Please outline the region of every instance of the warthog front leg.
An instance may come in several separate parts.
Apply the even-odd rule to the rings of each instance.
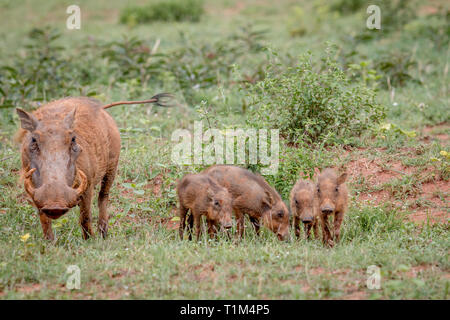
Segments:
[[[308,224],[304,224],[304,228],[305,234],[307,239],[310,239],[311,235],[311,231],[312,225],[311,223],[306,223]]]
[[[250,217],[250,220],[253,225],[257,236],[259,236],[260,230],[260,220],[256,218],[252,217]]]
[[[208,233],[211,239],[213,239],[217,238],[217,227],[215,222],[209,219],[207,220],[208,228]]]
[[[334,237],[336,242],[339,242],[340,238],[340,230],[344,215],[344,214],[340,212],[336,212],[335,214],[334,221]]]
[[[316,239],[319,239],[319,223],[320,223],[318,219],[316,218],[314,218],[313,226],[314,230],[314,235]]]
[[[298,239],[300,238],[300,218],[298,216],[294,216],[293,222],[295,231],[295,234]]]
[[[80,209],[80,224],[82,229],[83,235],[83,237],[85,240],[92,236],[93,234],[91,222],[91,205],[93,193],[93,189],[91,185],[85,192],[83,195],[79,205]]]
[[[237,226],[237,235],[239,239],[242,239],[244,232],[245,224],[244,217],[244,213],[240,210],[245,207],[245,198],[244,200],[241,196],[236,198],[233,202],[233,210],[235,214]]]
[[[185,207],[180,204],[179,213],[180,217],[179,234],[181,240],[183,240],[183,236],[184,230],[186,226],[186,215],[188,211],[188,208]]]
[[[196,212],[193,212],[192,214],[194,217],[194,222],[196,230],[196,240],[199,241],[201,236],[202,231],[201,216],[201,215]]]
[[[328,215],[323,215],[322,213],[321,218],[321,219],[323,238],[323,242],[324,244],[329,246],[332,247],[334,243],[333,242],[330,230],[330,226],[329,222]]]
[[[45,214],[39,213],[39,216],[41,224],[43,231],[44,237],[45,239],[53,241],[54,239],[54,234],[52,230],[52,224],[51,219],[46,216]]]
[[[115,169],[114,171],[106,174],[103,178],[101,185],[100,191],[98,197],[98,205],[99,211],[98,230],[100,234],[101,234],[103,238],[106,238],[108,230],[109,224],[109,216],[107,210],[109,199],[109,191],[113,183],[115,175]]]

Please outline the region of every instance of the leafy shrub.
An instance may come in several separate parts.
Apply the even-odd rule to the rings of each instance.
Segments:
[[[55,29],[47,27],[41,29],[36,28],[31,30],[28,35],[26,48],[24,56],[17,56],[13,64],[6,66],[1,66],[0,79],[0,108],[14,107],[18,106],[25,107],[33,102],[40,101],[47,101],[63,95],[77,94],[90,95],[95,94],[84,87],[89,85],[96,74],[96,70],[93,64],[83,60],[76,54],[69,56],[63,54],[65,48],[58,45],[57,41],[61,34]]]
[[[450,25],[449,21],[450,19],[450,10],[445,10],[443,9],[434,14],[418,18],[405,25],[403,29],[407,32],[408,35],[415,39],[430,39],[437,49],[445,48],[449,45]]]
[[[64,70],[66,62],[60,55],[62,48],[55,44],[55,40],[59,38],[60,34],[54,30],[48,28],[46,29],[32,29],[28,36],[29,42],[26,47],[26,55],[23,59],[19,57],[14,65],[10,66],[1,66],[2,70],[0,80],[0,93],[2,96],[2,106],[5,107],[15,106],[17,102],[23,103],[27,100],[32,98],[36,101],[36,96],[47,95],[53,90],[55,83],[59,83],[65,76]]]
[[[373,68],[377,71],[378,74],[382,76],[381,83],[385,89],[389,87],[388,82],[392,86],[396,87],[400,87],[404,85],[407,81],[418,81],[410,73],[411,69],[417,65],[417,63],[413,57],[411,53],[393,52],[390,52],[382,54],[374,60],[374,64]]]
[[[165,67],[168,73],[172,75],[177,82],[179,87],[183,92],[185,98],[190,102],[196,90],[213,87],[223,83],[229,83],[234,64],[248,64],[248,62],[242,62],[249,57],[248,52],[257,53],[262,51],[264,47],[262,43],[263,36],[265,31],[254,30],[251,26],[244,26],[237,32],[226,38],[211,43],[195,42],[191,41],[183,35],[182,41],[183,45],[178,49],[168,53]],[[247,80],[252,81],[261,76],[258,69],[254,73],[247,76]]]
[[[374,88],[380,85],[383,89],[388,89],[391,87],[403,87],[408,82],[421,82],[412,74],[413,68],[417,67],[417,62],[411,53],[405,53],[397,51],[389,52],[385,51],[379,53],[374,60],[364,60],[359,62],[344,58],[345,63],[343,64],[352,80],[362,80],[367,85]],[[356,57],[354,59],[358,60],[360,58]]]
[[[163,55],[156,53],[154,49],[149,47],[144,41],[134,37],[125,37],[121,40],[109,42],[102,45],[102,56],[108,59],[111,77],[116,81],[120,81],[121,82],[133,79],[137,79],[141,85],[145,85],[152,76],[156,76],[161,72],[161,68],[163,64]]]
[[[335,1],[331,1],[330,8],[331,10],[336,11],[337,11],[344,14],[348,14],[356,12],[360,10],[365,6],[369,6],[368,5],[366,0],[333,0]]]
[[[204,12],[202,0],[169,0],[167,1],[163,1],[143,7],[129,7],[125,8],[120,17],[120,22],[122,23],[131,25],[143,23],[148,23],[156,21],[164,21],[168,22],[177,21],[183,21],[198,22]]]
[[[382,76],[378,74],[376,70],[370,67],[371,62],[367,61],[362,61],[359,63],[353,63],[349,64],[347,70],[350,75],[352,80],[362,80],[364,84],[370,87],[374,88],[378,85],[378,81]]]
[[[357,33],[356,38],[361,41],[368,41],[385,37],[387,33],[398,31],[402,31],[403,26],[415,19],[417,15],[416,10],[420,4],[415,0],[374,0],[370,2],[364,1],[356,1],[336,0],[332,6],[335,10],[340,11],[345,14],[359,11],[367,18],[366,10],[369,5],[375,5],[379,6],[381,15],[381,30],[375,29],[371,30],[366,27],[365,23],[361,23],[361,30]]]
[[[259,82],[252,86],[251,116],[248,121],[266,128],[279,128],[280,134],[293,144],[303,139],[310,143],[336,141],[336,139],[358,135],[381,121],[385,116],[384,108],[375,102],[375,92],[367,87],[361,82],[353,83],[339,67],[328,49],[326,56],[322,59],[323,65],[319,71],[314,68],[311,53],[302,56],[297,67],[289,69],[283,73],[268,71],[264,80]]]

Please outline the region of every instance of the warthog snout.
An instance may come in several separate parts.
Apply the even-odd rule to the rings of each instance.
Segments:
[[[309,216],[302,218],[302,222],[305,224],[314,222],[313,221],[313,217],[312,216]]]
[[[232,227],[232,223],[230,222],[223,224],[223,228],[226,229],[231,229]]]
[[[79,182],[78,188],[70,187],[63,183],[45,184],[35,189],[32,179],[32,174],[37,170],[34,168],[26,172],[24,184],[26,190],[31,197],[38,208],[42,213],[53,219],[57,219],[78,203],[78,199],[82,193],[86,190],[87,184],[87,179],[85,174],[80,170],[76,169],[76,176],[75,180]]]
[[[334,208],[330,206],[326,206],[321,208],[321,212],[324,214],[329,214],[333,213],[334,209]]]
[[[290,238],[289,233],[282,234],[278,233],[277,236],[280,241],[284,241],[289,242],[290,240]]]
[[[45,214],[50,218],[56,219],[57,218],[58,218],[67,212],[70,209],[67,207],[43,207],[42,209],[41,207],[41,212]]]

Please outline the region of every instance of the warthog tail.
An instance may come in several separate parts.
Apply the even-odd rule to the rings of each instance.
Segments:
[[[102,108],[105,109],[115,106],[119,105],[130,104],[139,104],[154,103],[159,106],[166,107],[170,106],[165,102],[160,99],[167,98],[171,98],[174,96],[168,93],[161,93],[154,96],[150,99],[149,100],[135,101],[121,101],[108,104],[103,106]]]

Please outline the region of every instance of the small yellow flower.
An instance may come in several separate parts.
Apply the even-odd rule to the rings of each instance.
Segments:
[[[450,153],[446,151],[442,150],[440,151],[440,155],[441,155],[447,158],[448,159],[450,159]]]
[[[24,235],[20,237],[22,242],[26,242],[30,237],[30,235],[31,234],[28,233],[24,234]]]

